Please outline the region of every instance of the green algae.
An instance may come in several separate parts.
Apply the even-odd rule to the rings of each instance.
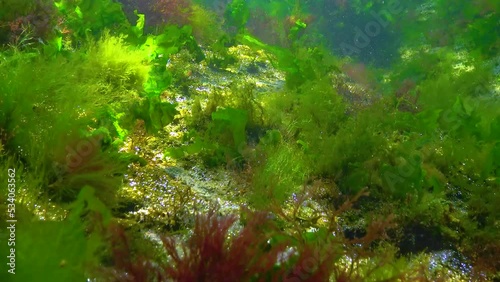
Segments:
[[[14,167],[19,173],[17,199],[19,227],[18,269],[23,272],[19,279],[34,275],[64,281],[97,277],[115,282],[121,270],[137,281],[148,281],[140,271],[154,264],[151,274],[176,259],[174,254],[156,245],[166,232],[199,239],[196,233],[197,214],[209,214],[214,208],[221,217],[231,214],[242,215],[235,229],[247,230],[248,217],[240,206],[264,212],[281,230],[263,234],[268,254],[286,246],[295,250],[279,263],[272,262],[270,276],[295,265],[285,278],[304,280],[329,272],[330,279],[355,281],[444,280],[498,280],[498,201],[500,146],[497,26],[498,3],[487,0],[450,8],[446,1],[429,1],[425,5],[409,2],[397,14],[378,1],[336,1],[312,3],[297,1],[232,1],[220,11],[209,11],[204,0],[185,11],[183,26],[144,27],[149,15],[135,11],[136,26],[129,24],[117,1],[96,1],[57,1],[46,13],[47,22],[30,20],[42,16],[30,5],[8,1],[0,2],[9,9],[0,9],[0,41],[3,45],[0,57],[0,155],[3,170]],[[350,57],[327,44],[347,42],[348,30],[367,21],[377,11],[386,16],[388,26]],[[305,275],[297,275],[311,251],[331,248],[334,256],[327,266],[319,263]],[[2,221],[4,225],[6,194],[2,187]],[[320,4],[334,11],[328,16],[318,9]],[[330,33],[340,36],[333,40],[324,28],[332,23]],[[392,59],[374,58],[373,54],[385,54]],[[254,18],[263,8],[266,18]],[[219,13],[226,21],[213,20]],[[80,160],[75,167],[67,160]],[[117,222],[128,229],[113,227]],[[120,257],[131,257],[124,264]]]

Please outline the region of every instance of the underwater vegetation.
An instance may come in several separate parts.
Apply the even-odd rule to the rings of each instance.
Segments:
[[[496,281],[500,280],[500,43],[499,1],[490,0],[466,1],[404,1],[155,0],[0,0],[0,258],[0,281],[430,281]]]

